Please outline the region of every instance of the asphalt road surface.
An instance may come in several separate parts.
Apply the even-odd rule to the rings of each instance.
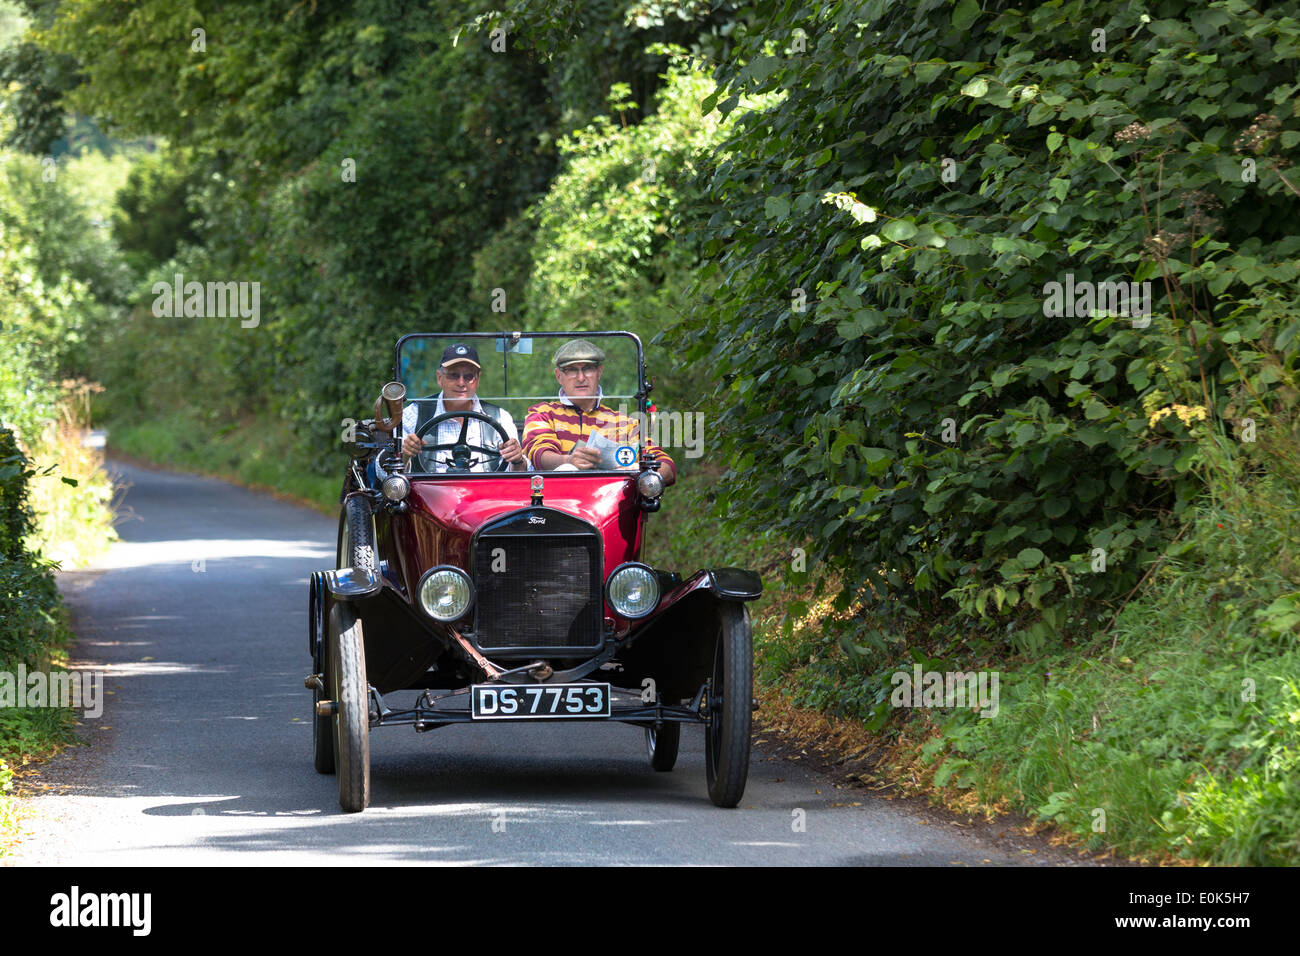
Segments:
[[[41,772],[44,791],[28,800],[27,834],[8,863],[102,865],[430,864],[959,865],[1049,864],[1068,861],[941,825],[915,810],[859,791],[838,791],[828,778],[755,749],[745,799],[736,810],[717,809],[706,798],[702,728],[685,727],[678,767],[669,774],[650,770],[641,729],[621,724],[453,726],[422,735],[402,726],[372,732],[372,807],[358,815],[339,810],[335,777],[317,775],[312,766],[306,618],[308,574],[333,565],[336,519],[216,480],[114,464],[109,465],[133,515],[117,525],[122,539],[96,567],[59,576],[80,638],[73,666],[103,669],[106,693],[102,716],[83,720],[79,731],[90,745],[68,749]]]

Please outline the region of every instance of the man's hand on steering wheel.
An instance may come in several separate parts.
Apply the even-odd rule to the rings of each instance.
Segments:
[[[511,438],[501,444],[498,450],[503,460],[511,464],[511,465],[524,462],[525,458],[522,447],[517,439]]]
[[[403,437],[402,444],[402,453],[404,457],[415,457],[424,449],[424,440],[412,433],[408,433]]]
[[[494,419],[484,413],[466,410],[446,412],[428,421],[414,434],[409,434],[403,437],[403,453],[412,457],[425,453],[451,450],[451,459],[440,461],[437,456],[433,456],[434,462],[459,470],[469,470],[479,462],[470,458],[470,452],[478,452],[486,456],[499,455],[500,459],[495,470],[504,471],[515,463],[523,461],[524,455],[518,441],[509,437],[504,428]],[[497,449],[469,444],[467,440],[468,424],[471,418],[485,422],[495,430],[503,441]],[[444,422],[456,418],[462,419],[460,431],[456,442],[428,445],[425,436],[434,431]]]

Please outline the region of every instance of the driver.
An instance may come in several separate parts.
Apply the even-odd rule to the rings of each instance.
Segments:
[[[445,348],[437,374],[437,382],[441,389],[432,408],[428,401],[410,402],[404,407],[402,425],[403,430],[402,453],[408,458],[417,456],[425,445],[451,445],[458,442],[465,418],[450,418],[438,425],[435,433],[422,440],[416,433],[427,422],[440,415],[462,411],[472,411],[487,415],[500,425],[509,437],[504,443],[495,429],[478,419],[469,418],[465,440],[467,444],[492,449],[508,462],[512,471],[529,471],[529,465],[518,439],[518,434],[511,415],[504,409],[491,403],[481,402],[476,395],[481,369],[477,352],[472,346],[456,343]],[[495,470],[495,455],[475,454],[469,471],[486,472]],[[450,465],[450,451],[445,449],[429,455],[435,460],[436,473],[446,472]]]
[[[557,400],[536,404],[529,409],[524,424],[524,446],[536,470],[589,470],[601,465],[602,454],[589,446],[587,439],[595,432],[633,446],[637,444],[638,425],[635,419],[604,404],[600,383],[605,357],[604,350],[584,339],[574,339],[561,346],[554,355],[555,376],[560,387]],[[675,463],[656,444],[646,440],[647,455],[661,463],[659,472],[667,486],[675,482]]]

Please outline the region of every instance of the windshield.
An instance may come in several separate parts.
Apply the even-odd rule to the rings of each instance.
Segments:
[[[398,342],[395,373],[407,390],[402,433],[421,435],[424,450],[409,460],[412,474],[511,474],[562,471],[602,474],[635,470],[642,455],[641,436],[645,434],[642,354],[639,339],[630,333],[512,333],[410,334]],[[512,456],[511,440],[518,441],[523,461],[502,461]],[[474,411],[487,416],[491,422],[454,415],[459,411]]]

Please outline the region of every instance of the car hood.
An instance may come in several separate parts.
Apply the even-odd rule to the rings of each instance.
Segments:
[[[471,535],[484,523],[505,513],[529,506],[531,499],[528,475],[513,478],[451,479],[417,479],[413,481],[408,505],[414,512],[451,530]],[[617,526],[621,514],[628,513],[635,523],[636,494],[633,476],[599,478],[545,474],[542,504],[588,521],[603,532],[612,523]]]

